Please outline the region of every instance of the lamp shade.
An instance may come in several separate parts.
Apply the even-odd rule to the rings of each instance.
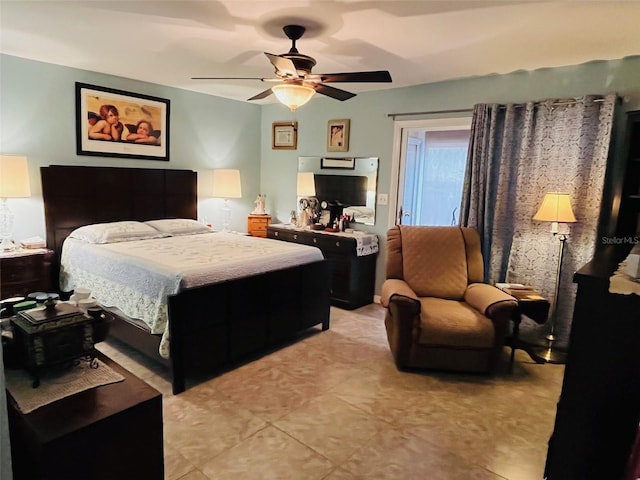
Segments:
[[[30,188],[29,176],[27,158],[23,156],[11,155],[0,155],[0,198],[13,198],[28,197],[31,195]]]
[[[217,169],[213,171],[213,197],[224,198],[242,198],[241,188],[240,171],[236,169]]]
[[[283,83],[285,84],[274,85],[271,89],[280,102],[290,108],[291,111],[295,111],[298,107],[303,105],[309,101],[315,93],[315,90],[311,87],[303,84],[289,83]]]
[[[314,174],[311,172],[299,172],[297,175],[297,195],[303,197],[312,197],[316,195],[315,189]]]
[[[539,221],[543,221],[563,223],[573,223],[577,221],[572,210],[569,194],[565,193],[550,192],[545,194],[542,203],[540,207],[532,219]]]

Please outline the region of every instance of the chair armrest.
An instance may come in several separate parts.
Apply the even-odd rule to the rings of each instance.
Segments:
[[[493,320],[506,319],[510,319],[518,306],[517,300],[512,296],[493,286],[488,284],[478,283],[472,283],[467,288],[464,295],[465,302],[484,314],[487,317]]]
[[[404,296],[419,302],[418,298],[413,290],[404,280],[398,279],[386,279],[382,286],[381,295],[381,303],[383,306],[388,308],[391,298],[396,295]]]

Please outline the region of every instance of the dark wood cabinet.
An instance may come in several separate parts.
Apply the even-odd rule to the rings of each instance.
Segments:
[[[267,237],[274,239],[318,247],[330,264],[331,286],[331,303],[335,306],[350,310],[372,303],[374,294],[375,282],[376,258],[378,249],[377,236],[369,234],[362,236],[360,240],[354,235],[337,233],[331,234],[295,228],[282,225],[268,225],[267,230]]]
[[[160,480],[164,479],[162,396],[159,392],[102,354],[97,357],[124,377],[124,381],[89,389],[46,405],[26,414],[21,413],[12,401],[8,403],[8,414],[13,468],[15,480],[99,479],[104,480],[121,479]]]
[[[51,291],[52,285],[51,265],[54,251],[43,249],[31,250],[4,253],[0,255],[0,298],[4,299],[16,296],[25,296],[26,294],[38,291],[47,292]]]
[[[640,235],[640,111],[627,112],[627,118],[625,134],[625,141],[622,166],[624,171],[624,176],[621,183],[622,185],[616,232],[616,235],[621,238],[623,242],[626,237],[629,241]]]
[[[570,344],[561,394],[557,407],[554,429],[549,442],[546,469],[547,480],[622,480],[624,475],[640,419],[640,357],[637,352],[640,341],[640,296],[609,293],[609,278],[616,270],[620,259],[629,250],[622,245],[611,245],[598,254],[574,275],[578,287],[570,337]]]

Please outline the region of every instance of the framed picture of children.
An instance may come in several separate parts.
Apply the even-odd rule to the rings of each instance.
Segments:
[[[170,100],[103,87],[76,82],[76,143],[78,155],[87,155],[169,161],[169,126]]]
[[[327,151],[334,152],[347,152],[349,149],[349,135],[350,119],[335,119],[328,121],[327,140]]]

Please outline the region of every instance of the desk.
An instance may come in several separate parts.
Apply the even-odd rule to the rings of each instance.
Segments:
[[[12,403],[8,402],[9,427],[14,475],[15,480],[42,480],[47,479],[84,480],[89,478],[105,480],[112,479],[160,480],[164,479],[163,448],[162,398],[160,393],[99,352],[97,358],[125,377],[124,381],[87,390],[44,406],[28,414],[22,414]]]
[[[511,337],[507,339],[506,344],[511,347],[511,353],[509,367],[509,371],[512,371],[516,349],[520,349],[528,353],[532,360],[539,364],[546,363],[544,359],[534,352],[535,346],[523,341],[519,337],[519,330],[523,314],[540,325],[546,323],[549,311],[550,305],[549,301],[542,297],[541,293],[530,287],[522,288],[510,288],[506,286],[500,286],[499,288],[514,297],[518,301],[518,306],[512,319],[513,323],[513,331]]]

